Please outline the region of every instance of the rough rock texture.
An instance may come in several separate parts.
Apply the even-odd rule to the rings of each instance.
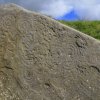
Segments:
[[[65,26],[54,20],[39,14],[28,11],[20,7],[13,4],[4,5],[0,6],[0,100],[100,100],[100,42],[82,33],[70,28]]]

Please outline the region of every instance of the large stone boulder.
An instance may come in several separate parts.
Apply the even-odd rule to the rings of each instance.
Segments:
[[[38,14],[24,9],[20,7],[13,4],[9,4],[7,5],[1,5],[0,8],[0,100],[100,100],[100,41],[93,38],[71,28],[67,27],[52,19],[43,15]]]

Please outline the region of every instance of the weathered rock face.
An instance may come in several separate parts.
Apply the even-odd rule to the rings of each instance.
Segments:
[[[100,42],[94,39],[75,30],[65,26],[57,22],[52,19],[46,17],[26,10],[10,3],[9,5],[0,6],[0,100],[100,100]]]

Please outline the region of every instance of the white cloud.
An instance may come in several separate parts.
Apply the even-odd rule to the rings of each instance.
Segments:
[[[59,1],[54,1],[51,3],[47,5],[48,4],[44,5],[43,11],[42,9],[41,13],[44,13],[51,16],[55,17],[62,16],[66,13],[69,13],[72,9],[73,7],[69,5],[68,6],[64,0],[57,0]]]
[[[73,8],[74,10],[80,19],[93,20],[100,20],[100,0],[0,0],[0,3],[4,3],[11,2],[16,3],[25,7],[29,9],[37,11],[51,16],[56,17],[62,16],[67,13],[71,11]]]
[[[100,20],[100,4],[96,5],[90,5],[83,7],[85,6],[77,8],[76,7],[76,12],[80,19],[91,20]],[[80,8],[80,9],[79,10],[79,8]]]
[[[31,10],[38,11],[40,12],[42,8],[44,5],[49,3],[49,0],[19,0],[19,4],[22,6]]]
[[[71,5],[75,6],[74,7],[74,9],[76,13],[82,21],[82,19],[85,20],[83,19],[88,20],[100,20],[100,1],[96,0],[90,0],[92,1],[88,0],[76,0],[76,3]]]

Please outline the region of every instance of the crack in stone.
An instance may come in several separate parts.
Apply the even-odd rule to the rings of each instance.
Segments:
[[[89,66],[94,69],[99,73],[100,73],[100,69],[96,66],[92,65],[93,66]]]

